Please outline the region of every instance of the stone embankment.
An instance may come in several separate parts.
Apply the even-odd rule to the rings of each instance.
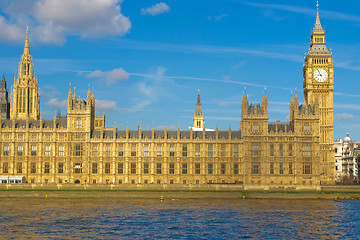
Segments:
[[[269,199],[315,199],[338,200],[351,200],[360,199],[360,186],[329,186],[321,187],[321,190],[287,190],[281,189],[259,190],[245,190],[241,187],[236,185],[232,186],[220,185],[211,186],[207,185],[194,186],[155,185],[151,186],[145,185],[89,185],[70,184],[62,185],[34,184],[0,184],[0,198],[44,198],[48,199],[55,198],[115,198],[138,199],[160,199],[162,195],[164,200],[173,199]]]

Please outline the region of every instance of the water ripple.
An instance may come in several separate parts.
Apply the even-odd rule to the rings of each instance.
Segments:
[[[173,238],[178,239],[339,239],[353,239],[360,237],[360,201],[295,200],[199,200],[158,201],[154,200],[65,199],[51,199],[47,200],[31,199],[0,199],[0,227],[1,237],[12,239],[24,238],[35,239],[165,239]]]

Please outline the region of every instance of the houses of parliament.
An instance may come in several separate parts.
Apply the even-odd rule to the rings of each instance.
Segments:
[[[34,76],[34,69],[27,31],[24,50],[19,64],[18,75],[14,82],[9,97],[5,77],[1,80],[0,97],[0,183],[57,184],[114,184],[157,185],[200,186],[220,184],[241,186],[245,189],[318,189],[323,185],[335,185],[335,162],[333,146],[333,108],[334,68],[332,54],[326,47],[325,32],[322,28],[317,8],[316,20],[311,36],[310,48],[305,57],[303,68],[303,82],[304,104],[300,104],[297,93],[290,99],[290,121],[285,123],[269,123],[268,110],[268,98],[266,90],[259,104],[249,103],[247,93],[243,95],[241,107],[241,118],[239,130],[226,129],[210,131],[205,129],[200,94],[197,99],[193,126],[188,130],[153,130],[144,130],[140,127],[136,130],[122,129],[105,127],[105,115],[97,116],[95,112],[95,95],[89,88],[86,99],[78,98],[75,91],[70,88],[68,94],[66,116],[56,116],[49,120],[44,120],[40,113],[40,92],[37,80]]]

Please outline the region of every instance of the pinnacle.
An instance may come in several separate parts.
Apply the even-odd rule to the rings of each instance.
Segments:
[[[324,33],[324,31],[321,25],[319,14],[319,5],[317,0],[317,8],[316,21],[313,29],[313,33]]]
[[[6,88],[6,82],[4,74],[1,82],[1,88]]]
[[[24,55],[28,55],[30,54],[29,45],[28,31],[28,27],[27,26],[26,36],[24,50]]]

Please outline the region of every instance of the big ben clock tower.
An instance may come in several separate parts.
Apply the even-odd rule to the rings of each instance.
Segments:
[[[305,104],[313,104],[317,103],[319,106],[320,130],[320,138],[321,150],[320,154],[321,162],[320,166],[321,180],[321,184],[326,185],[335,184],[335,158],[333,148],[334,137],[333,128],[333,101],[334,79],[334,66],[331,52],[329,52],[326,46],[325,33],[321,25],[319,15],[319,4],[317,4],[317,10],[316,21],[311,36],[311,42],[309,51],[305,58],[305,62],[303,68],[303,83]]]

